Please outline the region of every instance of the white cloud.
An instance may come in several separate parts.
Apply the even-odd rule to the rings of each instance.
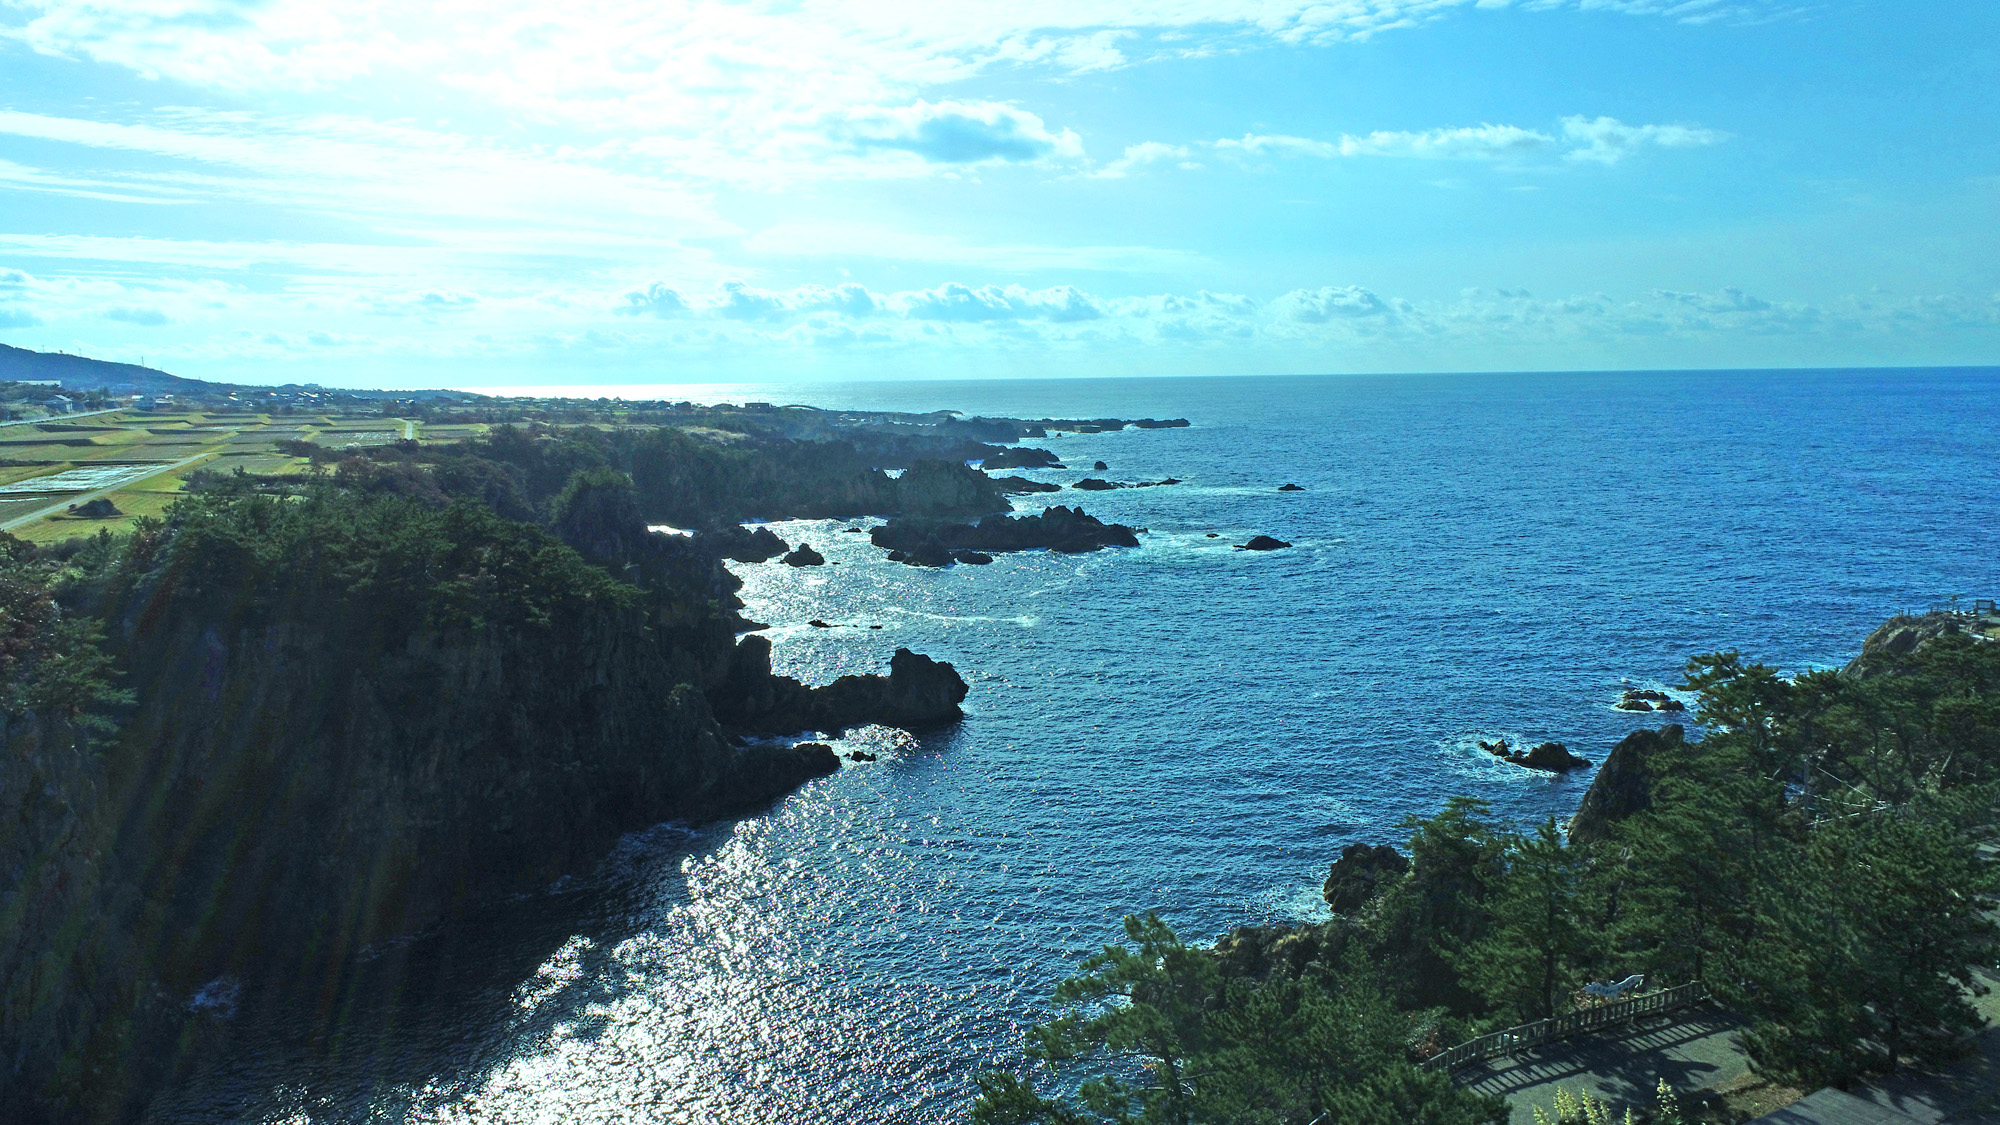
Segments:
[[[1319,324],[1338,319],[1383,316],[1391,311],[1389,304],[1367,289],[1351,286],[1326,286],[1311,290],[1294,290],[1278,298],[1273,305],[1282,318],[1297,322]]]
[[[912,319],[957,322],[1043,320],[1060,323],[1099,319],[1106,314],[1102,301],[1067,285],[1032,292],[1022,287],[988,285],[976,288],[957,283],[947,283],[931,289],[896,295],[893,307]]]
[[[629,292],[624,295],[624,304],[614,310],[621,315],[644,315],[662,318],[670,318],[687,314],[691,308],[690,304],[678,290],[659,282],[654,282],[645,289]]]
[[[1052,133],[1037,115],[997,102],[970,103],[951,101],[932,103],[920,100],[913,105],[895,108],[871,107],[848,111],[829,122],[829,133],[836,142],[859,152],[886,150],[908,152],[936,164],[972,164],[990,162],[1030,162],[1056,157],[1078,158],[1082,153],[1081,139],[1072,131]]]
[[[1188,146],[1149,141],[1127,146],[1121,157],[1090,173],[1090,177],[1109,179],[1125,178],[1135,168],[1165,160],[1184,162],[1191,153]],[[1183,163],[1183,167],[1191,166]]]
[[[961,265],[1006,272],[1045,270],[1108,272],[1142,272],[1189,269],[1207,263],[1198,255],[1185,251],[1145,246],[1058,245],[970,243],[954,237],[886,225],[833,219],[780,223],[743,239],[741,248],[756,255],[780,258],[836,258],[846,260],[886,260]]]
[[[1769,302],[1750,295],[1735,287],[1724,287],[1715,294],[1654,290],[1654,296],[1679,303],[1701,311],[1714,313],[1761,312],[1768,310],[1772,307]]]
[[[172,323],[171,318],[157,308],[125,305],[108,308],[102,315],[109,320],[149,327],[159,327]]]
[[[1424,159],[1459,159],[1488,160],[1516,158],[1540,154],[1553,146],[1553,139],[1546,134],[1514,126],[1483,124],[1478,126],[1438,129],[1420,132],[1374,132],[1361,137],[1343,136],[1340,144],[1341,156],[1390,156]]]
[[[1704,128],[1679,125],[1627,125],[1614,118],[1603,116],[1593,119],[1578,115],[1563,119],[1564,138],[1575,146],[1564,155],[1567,160],[1613,164],[1649,145],[1672,148],[1695,147],[1717,144],[1728,138],[1727,134]]]
[[[1217,151],[1255,156],[1333,158],[1388,157],[1413,159],[1519,162],[1560,153],[1565,160],[1612,164],[1647,146],[1680,148],[1716,144],[1727,138],[1727,134],[1703,128],[1679,125],[1627,125],[1611,117],[1590,118],[1579,115],[1563,118],[1561,136],[1518,126],[1489,124],[1422,131],[1378,131],[1362,135],[1344,135],[1332,141],[1284,135],[1247,134],[1240,139],[1224,138],[1212,143]]]

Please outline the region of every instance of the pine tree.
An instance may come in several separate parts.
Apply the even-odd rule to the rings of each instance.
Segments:
[[[1567,845],[1551,816],[1530,835],[1513,837],[1506,853],[1506,874],[1490,904],[1492,923],[1486,937],[1462,947],[1453,958],[1462,977],[1490,1004],[1515,1010],[1524,1021],[1557,1015],[1561,1000],[1577,983],[1599,949],[1584,851]]]

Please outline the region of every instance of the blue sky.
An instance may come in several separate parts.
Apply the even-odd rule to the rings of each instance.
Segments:
[[[245,381],[414,386],[923,377],[2000,363],[2000,4],[1845,0],[844,0],[263,0],[0,0],[0,342],[150,363],[187,375]]]

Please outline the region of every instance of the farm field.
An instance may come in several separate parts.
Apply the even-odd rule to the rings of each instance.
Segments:
[[[54,542],[104,529],[122,533],[139,516],[159,516],[183,490],[188,476],[201,470],[272,475],[303,472],[311,461],[279,451],[278,442],[300,439],[333,448],[387,444],[405,438],[451,441],[474,434],[485,427],[449,425],[432,434],[414,421],[378,416],[226,414],[118,412],[75,421],[50,420],[0,429],[0,529],[30,542]],[[96,519],[68,513],[67,508],[101,498],[109,500],[117,512]]]

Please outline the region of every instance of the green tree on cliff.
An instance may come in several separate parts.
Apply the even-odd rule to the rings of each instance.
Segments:
[[[1558,1015],[1563,997],[1581,982],[1585,969],[1594,962],[1600,946],[1585,851],[1568,845],[1551,816],[1531,834],[1510,837],[1505,854],[1506,873],[1489,905],[1491,919],[1486,936],[1455,951],[1452,958],[1463,979],[1490,1005],[1516,1014],[1522,1022]]]
[[[1490,923],[1489,899],[1504,875],[1507,832],[1490,816],[1490,806],[1482,800],[1455,796],[1436,816],[1407,818],[1410,869],[1407,875],[1384,891],[1371,920],[1377,945],[1385,951],[1384,971],[1388,979],[1400,982],[1403,1004],[1415,1008],[1443,1006],[1464,1014],[1479,1008],[1481,1000],[1459,979],[1454,953],[1484,938]]]
[[[1990,805],[1991,793],[1982,793],[1974,800],[1940,800],[1855,815],[1822,825],[1759,890],[1760,932],[1746,950],[1737,1005],[1755,1020],[1743,1039],[1759,1069],[1812,1084],[1843,1084],[1870,1072],[1897,1067],[1905,1059],[1932,1064],[1952,1057],[1965,1036],[1984,1024],[1966,997],[1984,991],[1972,975],[1972,966],[1993,964],[2000,952],[1990,912],[2000,880],[1962,821],[1972,808]]]
[[[982,1074],[972,1120],[978,1125],[1296,1125],[1324,1119],[1350,1125],[1484,1125],[1504,1119],[1504,1103],[1461,1089],[1445,1075],[1418,1069],[1408,1061],[1404,1044],[1409,1025],[1377,982],[1372,968],[1356,957],[1337,970],[1251,981],[1223,975],[1211,953],[1184,944],[1156,915],[1126,919],[1127,940],[1085,960],[1081,974],[1059,985],[1055,999],[1063,1014],[1031,1030],[1029,1052],[1057,1085],[1074,1088],[1074,1094],[1043,1095],[1028,1078],[1006,1073]]]

